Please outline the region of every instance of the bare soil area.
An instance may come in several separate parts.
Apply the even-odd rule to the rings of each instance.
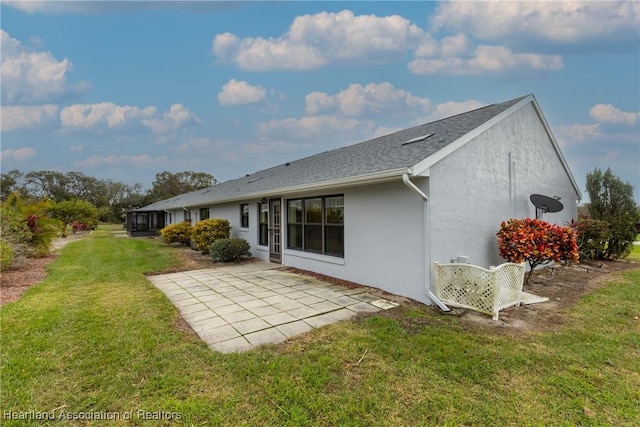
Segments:
[[[640,267],[640,263],[624,261],[603,261],[586,263],[565,267],[557,267],[552,270],[544,269],[535,273],[529,285],[525,286],[525,291],[540,296],[550,298],[547,302],[508,308],[500,312],[500,321],[493,321],[490,316],[468,310],[454,309],[449,315],[459,316],[460,320],[472,327],[488,328],[507,334],[518,332],[555,330],[564,323],[565,311],[579,300],[581,296],[590,293],[609,280],[615,279],[616,274],[625,270]],[[27,288],[43,280],[46,275],[46,266],[55,259],[55,254],[46,258],[30,259],[24,261],[9,271],[2,273],[0,283],[0,305],[19,299]],[[368,292],[378,296],[401,303],[401,308],[378,313],[382,315],[393,317],[402,323],[408,331],[421,329],[423,325],[441,320],[438,316],[421,317],[410,316],[406,313],[421,305],[415,301],[387,293],[375,288],[368,288]],[[214,263],[209,256],[185,247],[174,247],[181,261],[179,266],[163,273],[210,268],[233,264]],[[283,266],[284,270],[313,277],[320,280],[348,287],[359,287],[363,285],[319,274]],[[435,313],[441,313],[437,306],[430,307]],[[245,262],[257,262],[253,258]]]
[[[47,273],[45,267],[57,257],[55,255],[51,255],[43,258],[32,258],[23,260],[11,267],[10,270],[0,273],[0,306],[10,302],[18,300],[27,289],[31,286],[38,283],[44,279]]]
[[[622,271],[634,268],[639,268],[640,264],[626,261],[603,261],[591,262],[556,268],[552,270],[543,269],[534,273],[532,280],[523,290],[536,295],[550,298],[547,302],[508,308],[500,313],[499,327],[509,327],[528,330],[553,330],[562,324],[565,310],[575,304],[584,295],[591,293],[608,281],[615,280],[617,275]]]
[[[556,331],[563,325],[567,316],[567,309],[577,303],[582,296],[591,293],[605,283],[616,279],[620,272],[635,268],[640,268],[640,263],[624,261],[601,261],[584,263],[577,265],[556,267],[552,270],[543,269],[535,272],[529,284],[524,286],[523,291],[550,299],[546,302],[510,307],[500,312],[498,321],[494,321],[491,316],[470,310],[460,309],[454,309],[449,313],[444,313],[435,305],[429,308],[443,316],[459,316],[462,325],[467,327],[493,331],[497,333],[512,335],[525,332]],[[408,331],[419,330],[422,325],[441,321],[441,317],[413,317],[407,318],[406,312],[412,308],[409,304],[405,310],[390,311],[385,314],[396,318],[402,323]]]

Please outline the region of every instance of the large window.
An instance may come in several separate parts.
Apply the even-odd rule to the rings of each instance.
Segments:
[[[210,215],[210,213],[209,208],[200,208],[200,220],[202,220],[209,219]]]
[[[243,228],[248,228],[249,226],[249,205],[247,204],[241,204],[240,207],[240,212],[241,216],[240,227]]]
[[[269,203],[267,202],[265,203],[259,203],[259,229],[258,244],[262,246],[268,246],[268,233],[269,211]]]
[[[344,257],[344,196],[323,197],[288,200],[287,205],[287,248]]]

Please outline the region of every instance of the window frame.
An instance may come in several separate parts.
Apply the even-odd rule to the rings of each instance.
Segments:
[[[199,210],[200,220],[210,219],[210,208],[206,207],[207,208],[200,208]]]
[[[250,222],[250,205],[247,203],[242,203],[244,204],[240,204],[240,228],[247,229],[249,228]]]
[[[335,195],[307,197],[303,198],[287,199],[286,211],[287,215],[287,249],[336,257],[344,258],[344,193]],[[328,199],[342,199],[340,222],[329,222],[327,204]],[[337,234],[341,236],[341,251],[328,251],[329,246],[334,246],[329,243],[330,234],[335,236],[337,229],[342,229]],[[317,202],[320,202],[319,223],[318,221]],[[318,239],[321,245],[318,250]],[[335,205],[328,208],[335,209]]]
[[[263,203],[261,202],[258,203],[258,245],[267,247],[269,244],[269,201]],[[266,221],[262,220],[266,219]]]

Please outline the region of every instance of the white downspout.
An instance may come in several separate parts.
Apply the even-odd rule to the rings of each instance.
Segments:
[[[450,310],[431,290],[429,285],[431,277],[431,261],[429,219],[429,201],[428,196],[413,183],[409,178],[409,174],[412,174],[412,170],[409,169],[402,175],[403,183],[422,198],[424,203],[423,218],[424,225],[423,226],[423,251],[425,255],[424,272],[425,287],[428,296],[442,311],[449,312]]]

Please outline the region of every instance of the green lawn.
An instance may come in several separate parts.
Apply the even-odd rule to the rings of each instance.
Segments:
[[[632,246],[630,255],[628,257],[629,260],[638,261],[640,261],[640,245],[636,245]],[[637,235],[635,240],[636,242],[640,242],[640,235]]]
[[[212,352],[193,334],[181,328],[177,312],[163,294],[146,281],[143,273],[165,270],[178,264],[173,251],[154,240],[116,238],[102,228],[86,239],[69,244],[49,267],[47,280],[29,290],[20,301],[1,307],[1,425],[29,425],[22,420],[8,420],[7,410],[17,416],[26,411],[68,416],[120,416],[120,421],[58,421],[54,425],[158,425],[158,421],[144,419],[139,410],[150,417],[176,413],[169,425],[451,425],[602,425],[633,426],[640,422],[640,269],[629,271],[584,299],[567,314],[567,325],[554,332],[510,336],[465,327],[459,318],[440,315],[424,306],[401,307],[395,317],[384,314],[372,315],[318,329],[279,346],[266,346],[246,353],[225,355]]]

